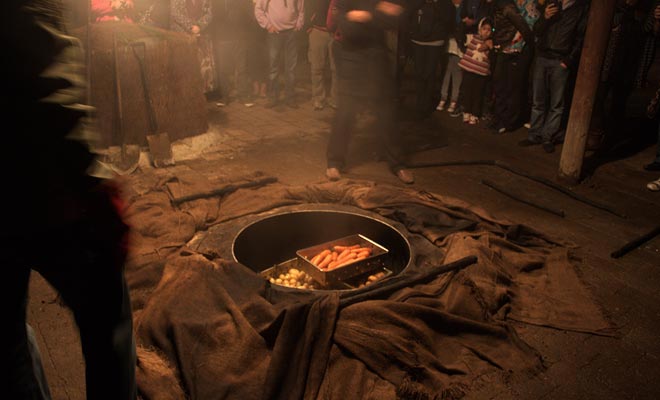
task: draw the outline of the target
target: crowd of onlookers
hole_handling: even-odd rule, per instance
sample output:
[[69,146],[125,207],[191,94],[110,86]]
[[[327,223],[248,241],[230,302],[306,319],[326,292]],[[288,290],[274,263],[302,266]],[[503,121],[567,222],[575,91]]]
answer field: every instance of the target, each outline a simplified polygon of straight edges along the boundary
[[[157,0],[144,5],[132,19],[144,23],[154,23],[153,10],[167,3],[167,28],[197,36],[205,93],[220,106],[227,104],[231,95],[247,106],[254,106],[256,98],[263,97],[267,108],[281,104],[294,108],[299,106],[294,90],[299,51],[305,47],[311,69],[312,105],[317,111],[326,107],[338,108],[337,52],[342,50],[342,32],[337,28],[350,10],[377,10],[379,5],[388,4],[402,8],[395,24],[385,27],[384,41],[390,55],[384,60],[396,81],[393,97],[397,97],[406,66],[411,64],[414,77],[414,111],[420,119],[444,110],[471,125],[483,124],[499,135],[526,126],[528,135],[519,146],[538,146],[551,153],[562,139],[588,19],[590,0],[389,0],[170,0],[165,2]],[[660,32],[660,0],[617,0],[600,77],[591,126],[592,145],[601,143],[610,133],[622,128],[627,100],[634,89],[645,86],[648,72],[655,55],[656,37]],[[112,19],[131,20],[133,0],[92,0],[97,22]],[[378,10],[364,20],[348,21],[361,24],[365,38],[370,38],[368,31],[380,26]],[[373,71],[356,71],[362,80],[374,79]],[[644,167],[649,170],[660,170],[660,149],[658,159]],[[344,67],[353,61],[344,59]]]

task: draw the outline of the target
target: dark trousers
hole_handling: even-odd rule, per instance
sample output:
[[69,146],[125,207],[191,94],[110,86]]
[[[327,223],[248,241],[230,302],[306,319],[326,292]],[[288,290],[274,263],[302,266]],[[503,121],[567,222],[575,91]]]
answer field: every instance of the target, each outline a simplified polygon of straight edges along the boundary
[[413,43],[413,53],[415,73],[416,93],[416,110],[420,113],[425,114],[431,112],[435,109],[435,101],[434,97],[437,87],[437,71],[445,46],[430,46]]
[[244,99],[249,96],[249,85],[247,71],[247,42],[244,40],[217,40],[214,44],[216,63],[216,68],[219,85],[219,89],[223,100],[227,100],[233,84],[236,89],[239,99]]
[[569,75],[569,71],[560,65],[560,60],[550,59],[542,57],[536,57],[533,72],[533,101],[531,113],[531,126],[528,133],[528,138],[533,141],[552,141],[560,130],[563,115],[565,106],[565,93],[566,85]]
[[72,312],[79,330],[85,364],[87,399],[127,400],[136,398],[135,373],[136,358],[132,327],[131,307],[123,270],[126,253],[125,248],[126,228],[106,195],[99,193],[85,205],[90,210],[78,221],[65,225],[46,228],[35,226],[33,235],[0,236],[0,249],[3,255],[3,278],[0,284],[0,305],[3,311],[3,331],[6,339],[0,342],[0,356],[7,371],[2,373],[4,395],[12,399],[42,399],[48,387],[42,376],[38,350],[29,338],[26,322],[27,293],[31,269],[35,269],[55,288]]
[[527,85],[529,78],[529,70],[532,52],[526,47],[521,53],[507,54],[498,52],[492,79],[495,93],[495,114],[498,120],[497,126],[513,130],[523,123],[523,119],[527,118],[529,108],[527,98]]
[[396,110],[395,95],[395,78],[388,58],[386,49],[379,47],[361,49],[353,47],[346,48],[340,42],[334,41],[333,46],[333,52],[335,56],[338,80],[338,107],[335,113],[326,154],[328,167],[334,167],[340,169],[344,167],[352,133],[357,113],[368,105],[372,106],[376,115],[377,131],[381,136],[382,149],[381,154],[393,171],[403,168],[404,164],[401,138]]
[[480,117],[481,113],[482,102],[485,95],[485,87],[488,77],[480,75],[467,71],[463,71],[463,79],[461,89],[461,100],[464,110],[466,113]]
[[269,98],[277,100],[279,93],[280,57],[284,57],[284,69],[283,73],[285,82],[285,97],[289,99],[293,97],[294,93],[295,79],[295,70],[297,63],[297,58],[298,48],[296,38],[297,32],[292,29],[275,33],[268,33],[267,40],[269,59],[269,72],[268,76],[269,82]]

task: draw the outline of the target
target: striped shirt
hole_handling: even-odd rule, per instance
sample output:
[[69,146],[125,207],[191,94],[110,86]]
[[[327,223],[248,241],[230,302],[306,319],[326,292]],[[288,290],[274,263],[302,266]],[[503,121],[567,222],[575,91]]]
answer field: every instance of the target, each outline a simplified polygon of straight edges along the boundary
[[480,51],[476,50],[483,45],[484,41],[477,35],[473,35],[469,42],[465,53],[459,62],[459,67],[466,71],[476,74],[484,76],[490,75],[490,64],[489,57],[490,49]]

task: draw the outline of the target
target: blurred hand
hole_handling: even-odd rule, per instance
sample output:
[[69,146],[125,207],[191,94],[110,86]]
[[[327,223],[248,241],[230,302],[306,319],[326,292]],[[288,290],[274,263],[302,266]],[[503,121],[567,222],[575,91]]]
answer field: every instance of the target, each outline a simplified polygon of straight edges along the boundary
[[564,62],[560,62],[560,66],[565,69],[568,69],[567,63],[566,65]]
[[556,15],[559,10],[558,6],[554,3],[552,3],[545,8],[544,17],[545,19],[549,19]]
[[271,26],[270,27],[269,26],[267,30],[268,32],[269,33],[278,33],[278,31],[275,27]]
[[197,25],[193,25],[191,29],[192,34],[195,35],[199,35],[200,33],[200,27]]
[[403,12],[403,7],[400,6],[396,4],[386,1],[380,1],[376,6],[376,10],[377,10],[387,15],[392,16],[398,16],[402,14]]
[[463,18],[462,22],[465,23],[466,26],[473,26],[475,23],[475,19],[472,19],[468,17],[464,17],[466,18]]
[[348,21],[363,23],[371,21],[372,17],[372,15],[370,12],[362,10],[354,10],[347,12],[346,17]]

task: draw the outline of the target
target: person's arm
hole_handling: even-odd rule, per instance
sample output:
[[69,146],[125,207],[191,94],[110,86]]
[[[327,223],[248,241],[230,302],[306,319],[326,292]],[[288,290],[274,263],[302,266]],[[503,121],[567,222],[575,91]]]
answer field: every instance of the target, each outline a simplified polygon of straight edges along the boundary
[[515,6],[506,7],[504,15],[521,34],[526,43],[534,43],[534,34],[524,19]]
[[576,27],[575,34],[575,39],[569,55],[562,60],[563,66],[566,68],[570,68],[578,64],[578,58],[582,49],[585,34],[588,15],[588,7],[583,7],[581,11],[581,15]]
[[261,27],[272,33],[276,32],[275,28],[272,25],[269,21],[266,13],[270,0],[257,0],[255,4],[254,12],[256,20]]
[[552,19],[556,16],[559,11],[558,6],[554,3],[550,3],[545,6],[541,11],[541,15],[534,25],[533,30],[535,36],[539,37],[544,35],[547,30]]
[[398,18],[402,15],[404,10],[403,6],[399,4],[397,0],[381,0],[376,4],[373,16],[374,23],[376,23],[381,29],[395,29],[398,25]]
[[207,28],[212,19],[212,13],[209,0],[204,0],[202,6],[202,15],[195,25],[197,25],[201,31]]
[[305,13],[304,4],[304,0],[295,0],[297,4],[298,16],[295,26],[295,31],[299,31],[303,28],[304,24]]

